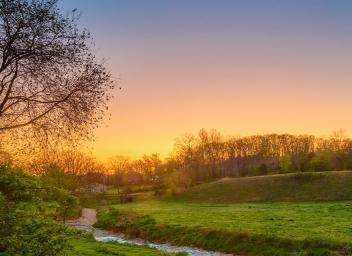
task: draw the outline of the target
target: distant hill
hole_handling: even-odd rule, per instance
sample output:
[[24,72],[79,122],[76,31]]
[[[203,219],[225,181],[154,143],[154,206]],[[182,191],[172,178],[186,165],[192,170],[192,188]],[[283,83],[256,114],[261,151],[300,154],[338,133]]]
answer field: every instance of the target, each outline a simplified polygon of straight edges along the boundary
[[217,181],[203,184],[193,187],[176,197],[177,200],[227,203],[265,201],[325,201],[348,200],[352,200],[352,171],[340,171],[336,172],[314,172],[274,175],[237,178],[224,178]]

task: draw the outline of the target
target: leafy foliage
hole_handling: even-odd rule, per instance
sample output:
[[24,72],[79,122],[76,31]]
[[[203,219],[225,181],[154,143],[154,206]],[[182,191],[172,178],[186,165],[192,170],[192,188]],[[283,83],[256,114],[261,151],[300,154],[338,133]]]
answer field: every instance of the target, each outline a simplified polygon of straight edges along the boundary
[[61,209],[67,207],[73,209],[78,206],[77,199],[71,195],[66,191],[60,189],[47,187],[41,182],[39,178],[26,174],[21,170],[12,169],[6,166],[0,166],[0,251],[4,251],[11,255],[48,256],[61,255],[69,246],[67,235],[68,231],[66,226],[57,223],[51,218],[62,214]]

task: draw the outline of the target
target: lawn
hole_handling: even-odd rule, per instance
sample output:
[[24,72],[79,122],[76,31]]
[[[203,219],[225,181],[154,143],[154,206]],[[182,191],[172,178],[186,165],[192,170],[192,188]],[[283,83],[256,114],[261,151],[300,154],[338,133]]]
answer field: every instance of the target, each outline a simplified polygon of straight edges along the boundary
[[256,203],[223,204],[209,203],[192,203],[165,201],[146,201],[122,205],[116,205],[113,207],[123,210],[132,210],[144,214],[148,214],[158,222],[156,223],[176,225],[191,227],[203,227],[212,229],[233,230],[243,230],[248,232],[254,234],[299,240],[308,239],[350,243],[352,240],[352,201],[328,202],[278,202]]

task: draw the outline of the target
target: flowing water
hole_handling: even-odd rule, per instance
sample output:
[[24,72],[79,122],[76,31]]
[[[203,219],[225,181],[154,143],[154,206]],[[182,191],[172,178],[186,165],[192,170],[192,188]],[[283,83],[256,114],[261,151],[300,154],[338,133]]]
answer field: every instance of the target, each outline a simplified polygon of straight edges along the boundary
[[147,246],[159,250],[172,253],[182,252],[186,252],[190,256],[229,256],[233,254],[225,254],[217,252],[206,251],[198,248],[183,246],[175,246],[167,244],[152,243],[144,240],[138,239],[128,239],[123,236],[125,235],[118,234],[108,231],[100,229],[96,229],[91,226],[96,222],[96,210],[92,209],[84,208],[82,210],[82,214],[80,218],[72,221],[67,221],[67,224],[72,228],[94,232],[95,240],[105,242],[110,241],[114,241],[118,243],[124,243],[136,245],[141,246]]

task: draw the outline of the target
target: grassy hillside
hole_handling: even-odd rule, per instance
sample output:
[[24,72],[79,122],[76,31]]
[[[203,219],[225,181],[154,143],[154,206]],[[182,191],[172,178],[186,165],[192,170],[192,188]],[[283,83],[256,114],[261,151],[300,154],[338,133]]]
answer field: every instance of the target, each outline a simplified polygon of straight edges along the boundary
[[340,172],[303,173],[250,177],[238,178],[226,178],[213,182],[199,185],[191,188],[174,199],[184,201],[205,202],[234,203],[239,202],[274,201],[329,201],[352,200],[352,171],[338,171]]
[[167,241],[174,244],[195,246],[210,250],[215,250],[243,255],[269,256],[274,255],[352,255],[351,247],[352,235],[351,229],[352,221],[352,172],[348,171],[338,172],[291,174],[241,178],[229,178],[193,187],[179,196],[161,200],[142,201],[120,205],[114,205],[110,210],[106,208],[100,210],[98,217],[101,227],[118,230],[131,235],[158,241]]

